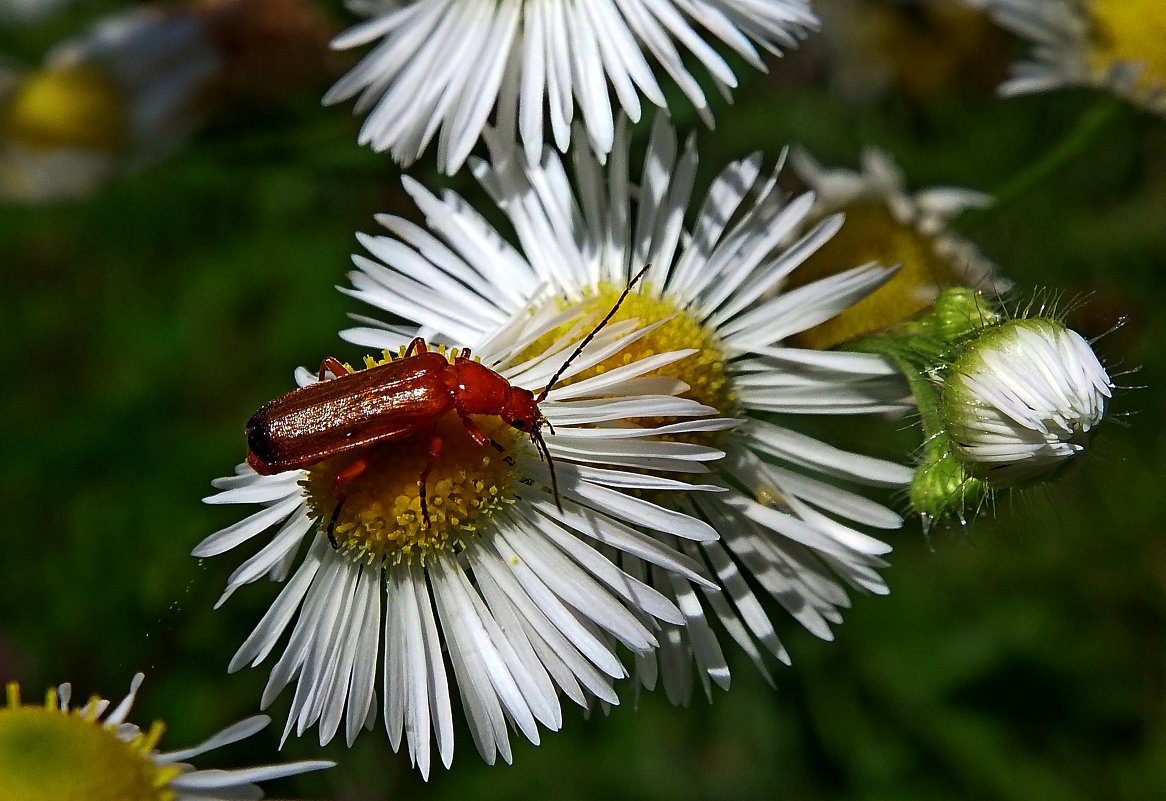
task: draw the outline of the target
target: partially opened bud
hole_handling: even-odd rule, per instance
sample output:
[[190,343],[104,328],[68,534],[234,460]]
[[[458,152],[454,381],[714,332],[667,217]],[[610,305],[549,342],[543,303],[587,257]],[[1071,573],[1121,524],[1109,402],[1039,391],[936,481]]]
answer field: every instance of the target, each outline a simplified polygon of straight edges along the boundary
[[993,490],[1021,486],[1047,479],[1085,449],[1090,432],[1103,420],[1114,385],[1087,341],[1052,317],[1008,318],[977,291],[954,288],[942,292],[929,312],[898,328],[855,344],[855,348],[883,353],[894,361],[910,382],[925,436],[910,489],[910,506],[925,522],[952,516],[965,520],[976,511]]
[[970,473],[996,486],[1012,486],[1041,479],[1084,450],[1089,432],[1102,420],[1114,385],[1085,339],[1058,321],[1049,319],[1009,320],[982,332],[951,367],[943,393],[943,411],[954,447]]

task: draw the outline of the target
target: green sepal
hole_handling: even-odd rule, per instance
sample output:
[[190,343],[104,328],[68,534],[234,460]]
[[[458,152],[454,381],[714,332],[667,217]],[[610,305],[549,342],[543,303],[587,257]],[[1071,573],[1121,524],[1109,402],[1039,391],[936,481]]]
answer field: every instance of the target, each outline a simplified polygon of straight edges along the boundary
[[989,485],[969,472],[956,452],[944,415],[943,393],[951,367],[984,330],[999,323],[1002,317],[981,293],[967,288],[950,288],[942,291],[928,311],[885,332],[866,337],[848,344],[849,350],[879,354],[891,359],[906,378],[918,409],[924,437],[908,496],[911,509],[927,523],[954,516],[963,521],[969,510],[977,510],[991,492]]

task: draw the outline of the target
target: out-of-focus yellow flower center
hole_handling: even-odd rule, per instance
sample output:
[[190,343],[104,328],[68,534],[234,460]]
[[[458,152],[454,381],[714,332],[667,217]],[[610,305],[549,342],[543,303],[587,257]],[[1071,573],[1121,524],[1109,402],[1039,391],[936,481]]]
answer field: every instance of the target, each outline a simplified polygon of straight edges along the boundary
[[[410,436],[331,458],[311,467],[304,482],[310,510],[324,525],[331,519],[337,503],[336,475],[359,459],[367,459],[368,467],[356,478],[342,484],[343,503],[333,531],[339,549],[357,560],[387,560],[394,565],[405,559],[420,558],[433,551],[461,551],[495,510],[512,501],[509,487],[521,477],[514,469],[519,449],[527,446],[518,431],[494,416],[476,416],[472,419],[485,434],[503,447],[501,452],[472,439],[455,412],[444,415],[433,429],[424,427]],[[433,435],[441,439],[440,456],[434,460],[425,483],[428,525],[421,511],[420,478],[429,463]],[[394,357],[388,354],[381,360],[365,358],[366,368],[391,361]]]
[[845,224],[829,241],[793,272],[787,288],[795,288],[873,261],[886,266],[901,265],[897,273],[882,287],[833,318],[790,338],[790,344],[802,348],[828,349],[848,340],[893,326],[927,307],[943,287],[960,283],[955,266],[936,252],[934,240],[918,232],[913,226],[899,222],[883,203],[863,202],[842,209],[846,215]]
[[[685,382],[690,388],[680,395],[717,409],[723,416],[732,416],[737,412],[738,400],[726,371],[725,356],[714,331],[706,327],[689,312],[677,308],[671,299],[633,293],[626,298],[612,319],[613,322],[635,318],[644,327],[669,317],[669,320],[607,360],[562,382],[567,385],[656,354],[691,348],[696,349],[697,353],[647,374],[668,376]],[[597,293],[585,299],[579,306],[581,312],[590,314],[598,320],[614,305],[623,288],[601,285]],[[523,356],[536,356],[567,331],[565,326],[548,334],[528,348]],[[697,434],[671,437],[678,440],[712,445],[717,434]],[[642,426],[656,426],[674,422],[673,418],[640,418],[635,421]]]
[[1089,55],[1090,65],[1095,73],[1105,73],[1117,62],[1140,64],[1142,68],[1136,83],[1137,88],[1143,90],[1166,86],[1166,9],[1161,0],[1089,0],[1088,11],[1092,25],[1091,49]]
[[0,133],[27,147],[47,149],[67,147],[99,150],[114,153],[124,150],[129,144],[129,121],[124,97],[115,83],[101,71],[85,64],[61,68],[48,69],[26,76],[0,104]]
[[173,801],[177,794],[167,786],[180,770],[172,766],[159,766],[149,757],[165,729],[161,723],[127,741],[118,738],[112,729],[101,724],[92,703],[87,709],[68,712],[60,710],[56,690],[50,690],[43,706],[21,706],[18,686],[13,682],[7,686],[7,706],[0,709],[0,799],[7,801]]

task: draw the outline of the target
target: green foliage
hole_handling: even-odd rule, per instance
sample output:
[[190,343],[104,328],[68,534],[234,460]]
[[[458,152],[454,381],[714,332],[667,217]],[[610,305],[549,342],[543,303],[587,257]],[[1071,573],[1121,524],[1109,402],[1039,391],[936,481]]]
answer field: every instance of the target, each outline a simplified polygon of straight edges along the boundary
[[[1115,374],[1142,365],[1135,381],[1150,389],[1119,394],[1116,413],[1140,412],[1127,426],[1107,424],[1084,466],[1045,491],[999,495],[995,512],[971,527],[922,534],[914,524],[894,534],[889,598],[857,597],[835,643],[819,642],[785,621],[794,666],[777,668],[773,689],[737,658],[733,689],[681,711],[652,694],[589,718],[572,709],[538,749],[516,738],[515,768],[482,766],[460,719],[456,763],[424,786],[379,730],[365,734],[351,751],[334,742],[323,754],[341,763],[334,771],[273,784],[275,794],[354,801],[391,798],[842,799],[849,801],[1083,801],[1096,798],[1153,801],[1166,785],[1166,539],[1164,532],[1166,329],[1166,122],[1124,108],[1089,148],[970,234],[1017,284],[1089,296],[1070,319],[1086,336],[1102,334],[1123,314],[1131,322],[1096,345]],[[140,719],[166,718],[170,747],[181,747],[254,710],[267,675],[263,668],[226,676],[226,663],[279,590],[261,583],[241,591],[222,612],[210,610],[236,559],[194,561],[188,552],[202,537],[236,519],[239,510],[204,506],[198,499],[243,456],[242,423],[262,402],[291,386],[292,368],[332,355],[356,361],[360,354],[334,336],[356,304],[338,294],[357,230],[374,230],[374,212],[413,214],[388,159],[358,148],[348,109],[319,109],[309,95],[274,110],[221,117],[175,157],[84,202],[44,208],[0,208],[0,350],[6,370],[0,401],[0,494],[5,524],[0,563],[0,681],[16,676],[30,690],[71,679],[80,694],[120,695],[137,669],[148,672]],[[1088,109],[1093,98],[1072,91],[1009,101],[956,87],[924,106],[893,97],[848,104],[815,80],[795,81],[796,56],[773,66],[774,81],[744,69],[734,105],[717,104],[717,134],[700,131],[703,175],[758,147],[774,159],[786,143],[801,142],[825,163],[854,164],[862,147],[874,143],[896,155],[913,186],[941,183],[991,190],[1011,183]],[[898,423],[878,419],[837,425],[857,448],[906,456]],[[277,731],[222,756],[223,762],[269,762]],[[291,737],[282,758],[319,757],[313,739]],[[486,197],[465,175],[443,182],[476,199]],[[289,692],[271,710],[280,728]],[[677,124],[696,128],[681,105]]]

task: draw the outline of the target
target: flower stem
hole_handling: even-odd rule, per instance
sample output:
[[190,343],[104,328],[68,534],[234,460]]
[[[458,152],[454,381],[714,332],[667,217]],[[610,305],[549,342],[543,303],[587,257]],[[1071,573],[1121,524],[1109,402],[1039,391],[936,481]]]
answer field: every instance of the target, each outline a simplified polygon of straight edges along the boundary
[[994,193],[994,202],[985,208],[973,209],[961,216],[955,224],[960,230],[966,232],[981,226],[1039,186],[1088,149],[1120,114],[1125,105],[1117,98],[1107,97],[1082,115],[1077,124],[1039,159],[1000,186]]

